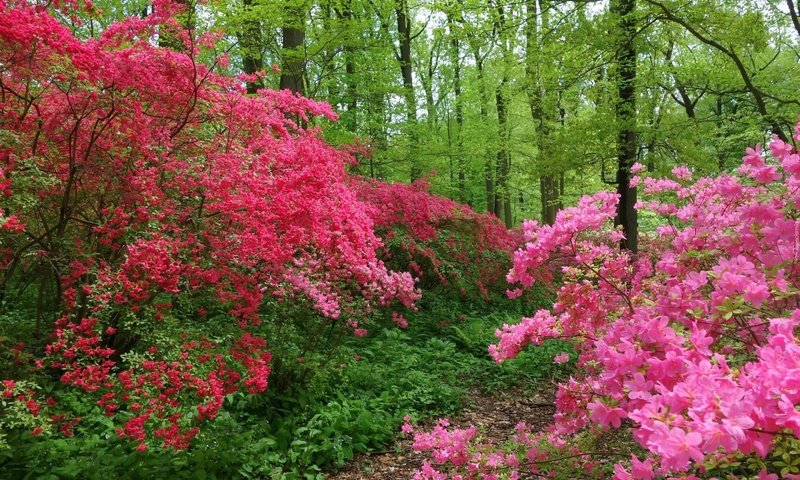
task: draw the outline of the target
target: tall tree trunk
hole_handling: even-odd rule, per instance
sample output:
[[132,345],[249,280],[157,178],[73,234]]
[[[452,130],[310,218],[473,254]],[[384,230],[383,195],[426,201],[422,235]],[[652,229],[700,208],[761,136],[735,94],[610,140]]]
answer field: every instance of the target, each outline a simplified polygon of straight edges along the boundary
[[427,127],[431,129],[437,124],[436,102],[434,96],[433,85],[436,68],[434,61],[434,48],[438,48],[436,44],[434,44],[429,55],[426,75],[420,75],[421,82],[425,93],[427,120],[426,118]]
[[[483,59],[480,52],[480,46],[477,39],[472,39],[470,43],[476,66],[478,86],[480,95],[480,117],[483,124],[488,124],[488,109],[489,99],[485,82],[485,75],[483,65]],[[495,181],[494,176],[494,160],[491,155],[487,153],[484,159],[484,180],[486,200],[486,212],[494,214]]]
[[[344,99],[344,92],[338,78],[337,65],[337,59],[341,47],[333,42],[326,42],[316,56],[317,67],[321,70],[320,76],[313,86],[306,75],[307,89],[307,96],[327,98],[328,103],[338,110]],[[338,16],[331,2],[323,1],[317,5],[317,16],[321,22],[323,30],[329,32],[341,27]]]
[[[250,75],[263,70],[263,59],[261,54],[262,38],[260,22],[256,19],[252,13],[252,0],[243,0],[244,10],[244,18],[241,32],[237,33],[243,64],[243,69],[246,74]],[[260,79],[256,81],[246,83],[247,93],[254,94],[259,88],[263,88],[263,84]]]
[[284,22],[282,29],[283,64],[280,79],[280,89],[288,89],[301,95],[305,94],[305,55],[303,48],[305,37],[305,2],[294,3],[290,0],[286,5]]
[[[344,46],[346,96],[345,100],[346,110],[346,115],[343,116],[343,123],[349,132],[357,132],[358,128],[357,107],[358,109],[357,86],[356,72],[355,65],[355,44],[353,39],[348,38]],[[339,17],[345,22],[348,33],[353,31],[352,25],[354,21],[354,14],[352,8],[352,0],[345,0],[339,13]]]
[[545,1],[526,0],[526,74],[528,82],[528,94],[531,113],[536,129],[536,138],[537,156],[540,180],[541,218],[545,224],[553,224],[559,207],[559,191],[556,178],[551,169],[545,165],[550,156],[550,137],[552,129],[551,125],[554,106],[545,104],[548,95],[542,71],[543,67],[540,52],[542,43],[539,37],[540,27],[542,32],[546,31],[548,27],[547,10],[548,6]]
[[635,85],[637,70],[637,54],[634,42],[636,31],[636,21],[635,16],[636,0],[611,0],[611,12],[618,16],[618,29],[616,33],[619,40],[616,62],[618,71],[617,80],[618,98],[616,104],[616,113],[618,125],[618,166],[616,178],[617,191],[620,196],[615,223],[622,226],[625,238],[621,243],[621,248],[629,250],[635,254],[638,249],[638,225],[637,212],[634,207],[637,197],[637,189],[630,187],[630,169],[636,160],[638,145],[636,127],[636,99]]
[[442,38],[440,34],[435,32],[429,49],[426,68],[420,78],[425,94],[427,118],[427,126],[430,130],[438,124],[438,114],[436,110],[437,104],[436,93],[434,90],[434,83],[439,64]]
[[494,200],[494,214],[508,223],[504,215],[504,202],[508,194],[508,127],[508,113],[506,108],[505,87],[508,79],[504,77],[496,90],[496,106],[498,121],[498,138],[499,142],[496,154],[496,188]]
[[495,215],[502,219],[507,227],[511,227],[513,222],[511,212],[510,189],[509,181],[510,175],[510,130],[508,124],[508,109],[507,90],[509,81],[508,72],[510,65],[510,48],[504,10],[502,5],[497,5],[497,12],[498,16],[496,28],[500,37],[500,42],[504,61],[502,78],[496,90],[496,105],[498,120],[498,127],[499,143],[497,151],[497,170],[494,207]]
[[462,131],[464,122],[461,78],[460,45],[455,28],[455,20],[450,12],[447,17],[448,27],[450,38],[450,60],[453,70],[453,89],[455,108],[456,134],[456,144],[458,199],[463,202],[467,202],[465,164]]
[[[653,102],[653,106],[650,113],[650,117],[646,139],[646,145],[645,149],[646,155],[646,164],[648,172],[656,172],[655,153],[658,143],[660,127],[662,122],[665,103],[668,96],[666,92],[661,93],[657,90],[653,92],[657,97],[657,102]],[[643,139],[643,144],[645,139]]]
[[792,22],[793,25],[799,36],[800,34],[800,18],[798,18],[798,9],[797,5],[798,5],[795,1],[791,0],[787,0],[787,4]]
[[406,111],[406,121],[409,132],[409,160],[411,165],[410,174],[411,181],[415,181],[422,177],[422,170],[415,153],[416,139],[417,108],[416,99],[413,83],[413,76],[411,54],[411,24],[406,0],[397,0],[395,6],[397,21],[397,28],[399,40],[399,59]]
[[385,94],[379,91],[371,91],[366,99],[366,107],[368,120],[367,127],[374,148],[372,154],[368,159],[368,173],[370,178],[382,178],[382,172],[376,164],[376,157],[379,153],[387,151],[388,143],[386,124],[386,99]]

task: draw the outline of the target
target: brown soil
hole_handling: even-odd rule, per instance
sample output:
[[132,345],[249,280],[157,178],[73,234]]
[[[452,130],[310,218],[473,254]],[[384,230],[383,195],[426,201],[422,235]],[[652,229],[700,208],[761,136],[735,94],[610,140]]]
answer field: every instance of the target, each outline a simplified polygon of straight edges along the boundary
[[[452,427],[462,428],[471,425],[477,426],[483,439],[499,444],[503,442],[513,435],[516,424],[523,420],[535,430],[540,430],[550,424],[555,410],[553,403],[553,387],[547,386],[535,394],[522,394],[517,391],[506,391],[491,395],[476,391],[472,391],[470,396],[471,400],[460,414],[450,419]],[[393,480],[412,479],[414,471],[428,458],[426,453],[417,453],[412,450],[412,439],[402,437],[390,450],[357,455],[353,461],[339,471],[328,475],[328,480]],[[430,428],[430,424],[422,427]]]

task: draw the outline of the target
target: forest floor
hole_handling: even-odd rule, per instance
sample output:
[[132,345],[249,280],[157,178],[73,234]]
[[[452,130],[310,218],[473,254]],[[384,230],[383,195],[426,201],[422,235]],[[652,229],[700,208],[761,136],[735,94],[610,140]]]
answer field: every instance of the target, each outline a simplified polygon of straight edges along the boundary
[[[555,411],[554,400],[554,385],[545,383],[534,394],[511,390],[506,390],[489,394],[476,389],[470,391],[470,401],[459,414],[449,419],[452,427],[463,428],[473,425],[477,426],[482,438],[496,444],[502,443],[511,437],[518,422],[523,421],[532,427],[533,431],[541,430],[551,423]],[[335,473],[329,474],[328,480],[391,480],[412,479],[414,473],[428,457],[426,453],[415,452],[412,448],[413,440],[407,437],[398,439],[394,447],[388,450],[359,455],[349,464]],[[431,429],[435,420],[421,425],[421,429]]]

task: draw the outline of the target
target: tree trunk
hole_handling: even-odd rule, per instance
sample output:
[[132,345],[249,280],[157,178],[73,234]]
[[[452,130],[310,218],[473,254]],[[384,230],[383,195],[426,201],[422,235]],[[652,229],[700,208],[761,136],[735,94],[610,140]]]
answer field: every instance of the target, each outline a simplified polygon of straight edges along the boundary
[[[261,53],[262,38],[261,33],[261,23],[251,14],[252,6],[252,0],[243,0],[245,18],[243,21],[242,30],[237,34],[243,63],[243,69],[246,74],[250,75],[263,70],[263,59]],[[254,94],[259,88],[263,88],[263,84],[260,79],[253,82],[246,82],[247,94]]]
[[[343,123],[349,132],[356,132],[358,129],[358,123],[357,110],[358,106],[357,91],[357,84],[355,64],[355,45],[353,39],[348,38],[344,46],[345,68],[346,100],[345,98],[346,113],[343,117]],[[342,8],[339,12],[339,16],[346,24],[347,31],[352,31],[352,25],[354,21],[354,16],[352,8],[352,0],[348,0],[343,2]]]
[[422,177],[422,169],[415,154],[417,117],[416,110],[416,98],[413,83],[413,76],[411,54],[411,27],[406,0],[397,0],[395,7],[399,45],[399,59],[406,111],[406,121],[409,132],[409,141],[410,180],[415,181]]
[[787,4],[792,22],[793,25],[799,36],[800,34],[800,20],[798,17],[798,12],[797,3],[792,0],[787,0]]
[[496,90],[496,105],[498,120],[498,127],[499,143],[497,151],[497,170],[494,207],[495,215],[502,219],[505,225],[510,228],[513,222],[512,220],[509,183],[510,171],[510,132],[508,124],[508,107],[507,91],[509,80],[508,74],[510,49],[504,10],[502,6],[498,5],[497,10],[498,17],[496,29],[499,33],[504,62],[502,78]]
[[499,144],[497,149],[496,174],[497,181],[494,202],[494,212],[496,216],[504,220],[505,223],[510,223],[510,219],[506,218],[505,213],[505,202],[509,195],[508,188],[508,175],[509,171],[508,166],[509,161],[508,136],[508,114],[506,106],[505,90],[508,79],[504,77],[496,90],[496,106],[498,121],[498,134]]
[[427,127],[432,130],[438,123],[438,115],[436,110],[437,104],[436,93],[434,90],[434,84],[440,58],[440,47],[442,39],[440,35],[435,33],[429,49],[426,68],[423,75],[419,76],[425,92],[427,119]]
[[458,199],[463,202],[467,202],[465,164],[462,131],[464,122],[461,78],[460,61],[460,47],[459,40],[455,31],[455,22],[452,14],[448,14],[447,20],[450,37],[450,60],[453,70],[453,90],[455,106],[456,136],[457,179],[458,191]]
[[[486,87],[484,70],[483,65],[483,59],[480,52],[480,45],[476,39],[471,39],[470,44],[475,62],[477,74],[477,78],[480,96],[480,117],[481,121],[484,125],[488,124],[488,109],[489,99]],[[491,155],[487,152],[484,161],[484,181],[486,201],[486,212],[494,215],[495,180],[494,179],[494,160]]]
[[386,100],[385,96],[382,92],[371,91],[367,97],[366,107],[368,120],[367,127],[370,136],[372,140],[373,150],[372,154],[368,159],[368,173],[370,178],[382,178],[382,171],[376,163],[376,156],[381,152],[385,152],[388,147],[388,142],[386,124]]
[[305,40],[305,31],[304,27],[305,17],[304,5],[301,1],[296,5],[289,2],[286,9],[286,16],[282,30],[283,64],[280,79],[280,89],[287,89],[302,95],[306,92],[304,79],[305,71],[305,54],[302,48]]
[[618,125],[618,166],[616,178],[617,191],[620,196],[615,223],[622,226],[625,237],[621,242],[621,248],[629,250],[635,254],[638,249],[638,224],[637,213],[634,207],[637,197],[637,189],[630,187],[630,170],[636,159],[638,147],[636,128],[636,106],[635,85],[637,69],[637,54],[634,42],[636,31],[636,23],[635,16],[636,0],[611,0],[611,11],[619,17],[617,36],[619,42],[616,61],[618,70],[617,81],[618,98],[616,105],[616,113]]
[[528,85],[527,89],[531,113],[536,129],[536,138],[537,156],[540,180],[541,217],[543,223],[550,224],[554,223],[559,206],[559,192],[556,179],[550,168],[546,166],[549,156],[552,117],[554,106],[550,105],[545,106],[547,95],[542,71],[543,67],[540,54],[541,44],[539,37],[540,25],[543,32],[548,29],[548,20],[545,12],[548,7],[545,1],[539,1],[537,7],[537,0],[526,0],[526,51],[525,60]]

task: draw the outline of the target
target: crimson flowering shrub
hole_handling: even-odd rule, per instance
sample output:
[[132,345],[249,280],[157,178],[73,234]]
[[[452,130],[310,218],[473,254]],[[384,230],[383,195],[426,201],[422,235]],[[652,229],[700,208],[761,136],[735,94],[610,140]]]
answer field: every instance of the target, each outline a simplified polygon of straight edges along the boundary
[[[498,342],[488,350],[497,363],[512,359],[524,348],[550,338],[571,339],[577,353],[578,373],[558,387],[554,423],[548,431],[532,434],[521,424],[514,440],[521,452],[511,460],[487,456],[487,446],[479,441],[455,443],[456,432],[441,428],[433,432],[436,441],[418,435],[419,449],[433,451],[435,463],[450,464],[453,474],[466,478],[497,478],[501,473],[517,479],[520,470],[514,464],[523,458],[533,472],[546,477],[552,466],[552,455],[577,461],[591,473],[599,466],[596,455],[576,448],[573,438],[626,427],[647,455],[617,462],[613,474],[615,479],[694,478],[701,476],[757,474],[759,479],[800,478],[795,459],[800,437],[800,305],[798,293],[800,244],[800,153],[791,145],[775,138],[764,153],[760,147],[748,148],[737,173],[693,180],[687,167],[674,168],[672,178],[642,178],[640,165],[635,165],[633,183],[641,185],[644,195],[637,208],[660,214],[665,220],[636,256],[617,248],[621,233],[611,229],[618,197],[605,191],[582,199],[577,206],[560,212],[552,227],[529,220],[523,226],[527,244],[516,252],[508,280],[523,289],[549,277],[544,265],[557,261],[564,276],[554,306],[497,331]],[[428,464],[418,474],[418,478],[446,478],[445,474]],[[793,139],[800,141],[800,124]]]
[[[248,331],[259,326],[264,297],[304,296],[319,313],[332,320],[349,317],[342,325],[358,328],[351,306],[367,308],[398,302],[410,307],[419,295],[410,274],[388,271],[375,250],[381,245],[369,213],[349,184],[345,166],[352,158],[322,141],[317,127],[304,127],[316,117],[337,118],[328,105],[283,92],[265,90],[247,97],[242,79],[215,74],[215,67],[227,65],[227,55],[213,50],[218,34],[187,31],[172,17],[186,7],[166,0],[156,1],[152,15],[115,22],[97,37],[79,41],[47,8],[22,0],[0,0],[0,293],[19,296],[32,285],[37,286],[36,327],[51,335],[43,355],[32,366],[37,373],[55,373],[63,384],[77,387],[96,399],[107,415],[122,422],[117,433],[135,440],[143,450],[154,437],[165,447],[184,448],[196,433],[199,421],[215,417],[226,394],[239,390],[255,393],[266,390],[271,357],[264,339]],[[166,322],[204,323],[211,313],[228,317],[242,331],[224,340],[188,339],[178,345],[147,348]],[[68,2],[55,5],[75,19],[92,4]],[[157,36],[166,34],[176,49],[158,48]],[[201,51],[213,54],[211,64],[198,62]],[[39,325],[51,314],[58,316],[54,325]]]
[[427,291],[437,288],[453,291],[457,296],[478,295],[488,300],[490,288],[501,282],[510,262],[510,256],[521,240],[517,232],[507,230],[495,216],[475,212],[468,206],[430,193],[428,183],[420,180],[411,184],[388,183],[375,180],[356,180],[355,185],[359,198],[370,206],[368,211],[375,225],[376,232],[383,239],[382,258],[397,270],[410,272],[419,277],[422,289]]
[[16,381],[9,379],[0,381],[0,407],[4,413],[0,420],[0,448],[8,447],[4,433],[9,430],[17,428],[22,428],[29,431],[31,435],[36,436],[49,432],[56,425],[60,426],[62,432],[70,433],[73,421],[64,422],[62,417],[55,416],[51,418],[45,414],[54,400],[50,399],[43,406],[37,399],[38,395],[37,390],[39,385],[26,381]]

